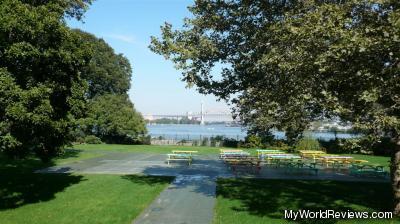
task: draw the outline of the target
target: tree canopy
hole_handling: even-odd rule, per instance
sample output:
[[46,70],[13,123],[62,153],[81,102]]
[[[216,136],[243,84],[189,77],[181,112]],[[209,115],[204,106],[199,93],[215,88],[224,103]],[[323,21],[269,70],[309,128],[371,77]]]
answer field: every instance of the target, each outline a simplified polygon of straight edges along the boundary
[[126,94],[119,95],[113,94],[105,94],[96,97],[89,102],[87,116],[80,123],[80,128],[84,131],[86,135],[93,135],[100,138],[103,141],[107,143],[131,144],[140,143],[147,132],[144,120],[140,113],[135,110],[133,105],[130,101]]
[[81,36],[82,41],[90,45],[94,53],[89,64],[82,73],[82,78],[86,80],[89,86],[87,96],[89,99],[93,98],[97,95],[100,95],[108,93],[117,94],[123,94],[129,91],[132,72],[131,66],[127,58],[120,54],[116,54],[112,48],[102,39],[100,39],[89,33],[79,30],[73,30]]
[[88,65],[82,71],[81,76],[86,82],[88,86],[86,94],[87,102],[85,116],[78,121],[79,124],[74,132],[77,138],[81,138],[92,135],[107,143],[116,143],[135,144],[140,143],[147,131],[143,117],[136,111],[127,94],[130,87],[132,72],[131,66],[129,60],[121,54],[117,54],[103,39],[98,38],[93,35],[80,30],[73,31],[81,37],[82,42],[89,45],[93,53]]
[[[171,24],[165,24],[162,28],[162,35],[160,39],[152,38],[151,49],[171,60],[183,71],[183,79],[191,85],[196,85],[200,92],[213,94],[223,99],[231,99],[243,121],[251,126],[276,127],[301,132],[311,120],[324,116],[339,116],[366,128],[381,127],[378,129],[393,132],[398,125],[398,94],[399,90],[398,63],[399,33],[398,2],[388,0],[378,2],[365,0],[339,1],[221,1],[199,0],[189,9],[195,17],[186,20],[182,30],[173,30]],[[213,77],[212,71],[216,66],[223,67],[220,77]]]
[[[398,143],[398,148],[393,152],[392,171],[393,185],[396,201],[396,213],[400,214],[400,151],[400,2],[395,0],[336,0],[314,0],[298,1],[294,0],[258,1],[231,0],[227,1],[209,0],[197,0],[190,10],[193,14],[192,18],[185,19],[183,28],[175,31],[169,23],[161,27],[162,33],[160,38],[153,37],[150,49],[174,62],[183,73],[183,80],[197,87],[200,92],[213,94],[223,99],[231,101],[237,114],[245,124],[255,131],[267,132],[274,127],[285,130],[288,138],[293,140],[309,125],[310,121],[323,117],[332,117],[337,116],[376,136],[388,136]],[[212,72],[215,67],[222,67],[221,75],[215,78]]]
[[0,149],[14,156],[20,156],[35,152],[41,159],[46,160],[55,155],[62,146],[68,143],[71,139],[69,134],[75,119],[80,117],[85,103],[83,96],[86,86],[79,74],[87,64],[91,56],[91,51],[86,44],[80,42],[79,36],[67,27],[64,20],[65,15],[80,18],[88,5],[91,1],[82,0],[56,1],[38,1],[4,0],[0,2],[0,139]]

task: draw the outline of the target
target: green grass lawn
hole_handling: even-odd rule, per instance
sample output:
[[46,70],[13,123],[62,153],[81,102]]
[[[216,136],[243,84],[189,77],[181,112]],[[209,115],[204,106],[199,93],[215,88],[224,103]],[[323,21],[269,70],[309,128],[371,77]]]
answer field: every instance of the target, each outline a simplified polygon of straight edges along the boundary
[[107,151],[126,152],[149,153],[171,153],[172,150],[191,150],[198,151],[199,154],[218,154],[220,147],[212,147],[190,146],[168,146],[146,145],[129,145],[107,144],[78,144],[73,146],[73,149],[92,151],[103,150]]
[[30,173],[38,169],[56,165],[61,165],[63,164],[75,162],[80,160],[92,158],[104,155],[103,153],[83,150],[78,150],[68,149],[63,153],[48,163],[44,163],[39,159],[33,156],[29,156],[23,159],[11,159],[4,155],[0,153],[0,173],[8,173],[12,172],[23,173]]
[[131,223],[134,218],[139,215],[170,182],[173,179],[169,177],[151,177],[130,175],[126,176],[110,175],[88,175],[50,174],[22,174],[18,175],[10,174],[0,174],[0,223],[5,224],[23,224],[27,223],[34,224],[94,223],[125,224]]
[[29,223],[36,224],[88,223],[105,223],[116,224],[123,223],[128,224],[146,208],[173,179],[169,177],[151,177],[132,175],[121,176],[117,175],[89,175],[67,174],[34,174],[34,170],[50,166],[74,162],[103,155],[103,153],[92,150],[68,150],[47,164],[34,157],[29,157],[19,160],[13,160],[0,154],[0,224],[24,224]]
[[283,219],[285,209],[297,210],[302,209],[319,210],[332,209],[336,211],[391,211],[392,202],[391,195],[391,187],[389,183],[360,183],[352,182],[318,181],[282,180],[240,179],[219,179],[217,189],[217,199],[216,212],[214,220],[214,224],[254,224],[297,223],[319,223],[323,224],[344,223],[400,223],[396,220],[321,220],[317,221],[313,220],[301,220],[293,222]]
[[355,158],[357,160],[365,160],[370,161],[366,164],[378,165],[380,165],[384,166],[387,171],[389,171],[390,159],[390,157],[378,156],[365,155],[351,154],[342,154],[346,156],[351,156]]

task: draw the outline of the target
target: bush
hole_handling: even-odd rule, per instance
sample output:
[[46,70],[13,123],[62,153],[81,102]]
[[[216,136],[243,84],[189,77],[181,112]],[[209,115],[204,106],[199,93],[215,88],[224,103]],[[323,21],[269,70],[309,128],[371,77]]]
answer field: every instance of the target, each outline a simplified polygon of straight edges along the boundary
[[151,145],[151,136],[149,135],[145,136],[144,136],[140,138],[140,144],[147,145]]
[[239,144],[239,141],[235,140],[237,139],[229,138],[224,138],[223,143],[222,141],[222,146],[226,147],[237,148]]
[[248,148],[259,148],[263,146],[262,142],[260,137],[255,135],[249,135],[246,137],[245,144],[244,143],[243,147]]
[[101,139],[93,135],[89,135],[85,137],[85,140],[84,138],[85,143],[90,144],[100,144],[102,143]]
[[201,141],[201,146],[209,146],[209,139],[206,137],[204,137]]
[[379,139],[371,138],[366,136],[359,138],[342,139],[332,140],[328,141],[320,140],[321,145],[326,148],[327,152],[332,153],[367,154],[371,154],[385,156],[390,156],[391,152],[395,147],[395,143],[391,142],[390,138],[386,138],[384,137]]
[[321,150],[321,146],[318,140],[309,137],[305,137],[301,139],[300,139],[295,146],[296,150]]

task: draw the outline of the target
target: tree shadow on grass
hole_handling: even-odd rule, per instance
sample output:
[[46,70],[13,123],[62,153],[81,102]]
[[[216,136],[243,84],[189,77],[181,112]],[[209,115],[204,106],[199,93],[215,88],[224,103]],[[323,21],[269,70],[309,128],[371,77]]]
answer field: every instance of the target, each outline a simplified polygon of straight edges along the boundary
[[68,149],[63,150],[61,154],[56,157],[59,159],[63,159],[72,158],[70,157],[74,158],[79,157],[79,154],[84,150],[74,149],[66,148]]
[[64,191],[68,187],[82,181],[82,176],[67,174],[45,174],[23,173],[13,173],[9,174],[0,174],[0,211],[19,207],[25,205],[54,199],[56,193]]
[[[244,211],[256,216],[266,216],[271,218],[284,219],[284,210],[292,210],[296,211],[300,209],[315,211],[331,209],[335,211],[391,211],[391,188],[389,183],[367,183],[328,181],[283,180],[239,179],[218,179],[217,195],[226,199],[239,201],[242,206],[234,206],[230,208],[237,212]],[[296,221],[298,223],[336,223],[339,219],[323,220],[310,220],[305,219]]]
[[[30,173],[36,171],[34,170],[42,169],[48,167],[54,166],[56,164],[52,161],[50,161],[45,163],[40,160],[40,159],[33,155],[30,155],[25,158],[17,159],[10,158],[2,153],[0,153],[0,173]],[[59,155],[54,159],[64,159],[74,157],[74,158],[78,157],[81,152],[81,150],[70,149],[66,149]]]
[[166,184],[171,183],[174,178],[175,177],[169,176],[151,176],[133,175],[126,175],[121,177],[124,178],[122,179],[128,180],[136,184],[147,185],[153,185]]

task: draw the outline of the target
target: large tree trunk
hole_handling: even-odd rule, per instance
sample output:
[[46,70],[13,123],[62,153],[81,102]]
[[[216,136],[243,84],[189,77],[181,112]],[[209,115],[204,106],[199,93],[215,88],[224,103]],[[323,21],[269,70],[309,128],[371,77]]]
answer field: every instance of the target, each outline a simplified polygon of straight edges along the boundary
[[400,216],[400,136],[398,136],[395,140],[396,145],[391,160],[391,174],[392,186],[394,197],[394,213],[396,216]]

